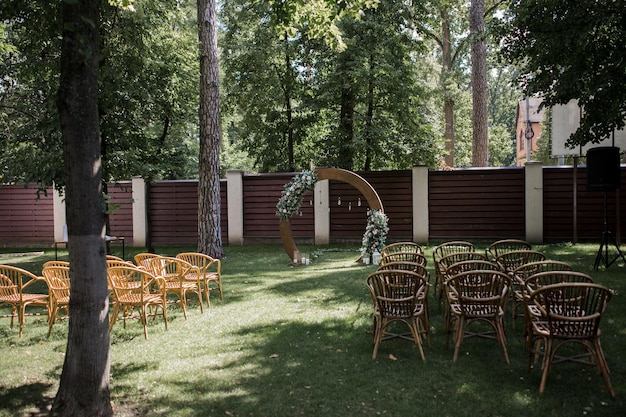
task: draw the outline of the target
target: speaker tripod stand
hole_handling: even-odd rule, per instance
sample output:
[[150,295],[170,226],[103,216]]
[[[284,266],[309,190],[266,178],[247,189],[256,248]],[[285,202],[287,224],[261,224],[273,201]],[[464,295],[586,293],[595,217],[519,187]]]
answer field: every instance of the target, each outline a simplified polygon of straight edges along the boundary
[[[604,201],[604,229],[602,233],[602,240],[595,259],[594,266],[594,270],[598,269],[601,263],[603,264],[605,268],[609,268],[614,262],[621,258],[626,265],[626,258],[620,248],[612,234],[608,229],[608,224],[607,193],[605,190]],[[609,246],[611,245],[615,248],[617,253],[611,261],[609,258]]]

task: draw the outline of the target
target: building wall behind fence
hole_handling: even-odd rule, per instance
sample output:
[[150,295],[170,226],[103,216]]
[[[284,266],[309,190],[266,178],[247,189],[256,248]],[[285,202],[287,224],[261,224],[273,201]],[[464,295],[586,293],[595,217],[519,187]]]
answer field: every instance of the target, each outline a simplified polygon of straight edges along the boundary
[[[520,167],[428,171],[428,239],[434,241],[457,239],[478,240],[493,240],[503,238],[525,238],[525,168]],[[543,241],[600,241],[603,225],[605,192],[587,191],[585,166],[575,169],[571,167],[542,167],[543,183],[534,186],[543,190]],[[0,190],[0,247],[52,246],[59,235],[51,189],[37,199],[37,185],[1,185]],[[153,246],[179,245],[184,246],[197,246],[197,180],[184,181],[157,181],[147,187],[147,228]],[[291,219],[293,238],[301,242],[312,243],[316,240],[314,219],[315,205],[327,200],[330,222],[330,242],[360,242],[366,223],[367,203],[358,190],[346,183],[330,180],[327,196],[316,196],[313,191],[305,195],[300,213]],[[241,200],[243,219],[241,243],[267,242],[280,243],[280,230],[275,207],[285,184],[291,181],[295,173],[241,174]],[[414,233],[413,192],[412,171],[358,172],[377,190],[389,219],[389,241],[412,240]],[[108,193],[116,208],[110,216],[110,234],[125,237],[127,245],[132,245],[137,226],[133,223],[135,207],[130,181],[109,185]],[[607,191],[609,230],[613,231],[620,241],[626,237],[626,191]],[[220,184],[222,241],[227,246],[229,233],[228,181],[222,180]],[[626,183],[626,167],[621,167],[622,184]],[[614,228],[619,221],[620,231]],[[619,213],[615,210],[618,201]]]

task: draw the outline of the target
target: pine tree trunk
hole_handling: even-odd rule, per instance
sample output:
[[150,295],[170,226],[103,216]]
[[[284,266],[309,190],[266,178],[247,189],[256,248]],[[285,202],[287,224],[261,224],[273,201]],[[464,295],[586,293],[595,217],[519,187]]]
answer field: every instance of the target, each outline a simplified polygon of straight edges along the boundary
[[487,110],[488,100],[486,56],[486,50],[484,18],[484,0],[471,0],[470,11],[471,63],[472,61],[472,93],[473,109],[472,120],[473,132],[472,165],[476,167],[488,166],[488,114]]
[[85,0],[78,2],[62,2],[63,34],[60,83],[58,94],[58,107],[64,144],[65,171],[67,187],[65,191],[71,283],[69,331],[67,347],[58,391],[53,403],[52,414],[56,416],[113,416],[109,387],[110,345],[107,316],[108,310],[108,294],[106,272],[104,230],[105,222],[104,201],[101,188],[102,171],[100,151],[100,136],[98,110],[99,12],[100,0]]
[[219,86],[219,76],[217,38],[216,0],[197,0],[200,49],[200,104],[199,108],[200,130],[200,148],[198,194],[198,251],[206,254],[215,258],[221,258],[223,254],[221,235],[220,212],[221,203],[220,196],[220,146],[221,140]]
[[451,36],[448,10],[444,8],[440,10],[440,14],[442,21],[442,51],[443,73],[444,107],[445,133],[444,132],[446,153],[445,160],[446,165],[450,167],[454,167],[455,133],[454,126],[454,100],[451,96],[448,86],[448,79],[451,75],[453,63],[451,41]]

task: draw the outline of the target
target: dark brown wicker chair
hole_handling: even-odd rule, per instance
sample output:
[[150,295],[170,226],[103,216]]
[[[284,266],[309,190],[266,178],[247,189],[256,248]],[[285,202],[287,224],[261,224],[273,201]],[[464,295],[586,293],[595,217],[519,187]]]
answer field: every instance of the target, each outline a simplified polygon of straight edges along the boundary
[[524,240],[516,239],[502,239],[494,242],[488,246],[486,250],[486,254],[490,260],[495,260],[499,256],[507,252],[519,250],[532,250],[532,245],[528,242]]
[[[606,287],[591,283],[562,283],[549,285],[538,289],[530,295],[530,301],[540,312],[541,318],[532,322],[532,341],[528,353],[529,370],[534,350],[533,346],[541,341],[544,346],[544,358],[542,364],[542,376],[539,390],[542,394],[545,389],[548,374],[553,364],[564,361],[568,361],[596,366],[604,380],[610,395],[615,398],[615,393],[610,380],[608,366],[600,342],[601,333],[599,327],[602,316],[611,297],[611,291]],[[564,346],[570,344],[578,344],[583,346],[583,353],[571,355],[570,351],[567,356],[557,356],[557,352]]]
[[[510,286],[510,280],[508,276],[500,271],[488,270],[476,270],[472,271],[465,271],[450,278],[447,283],[456,300],[451,304],[450,309],[453,321],[455,347],[453,362],[457,361],[461,344],[466,337],[481,337],[497,340],[503,351],[506,362],[510,363],[508,354],[504,323],[504,312],[508,290]],[[469,328],[473,322],[485,322],[491,326],[492,331],[470,332]]]
[[[401,270],[378,270],[366,278],[374,306],[374,347],[372,359],[376,359],[379,346],[381,341],[399,337],[404,339],[413,340],[418,347],[422,360],[425,360],[422,344],[422,335],[428,332],[426,296],[428,289],[427,281],[416,272]],[[410,333],[392,333],[388,331],[388,326],[392,323],[398,321],[405,323],[410,328]]]

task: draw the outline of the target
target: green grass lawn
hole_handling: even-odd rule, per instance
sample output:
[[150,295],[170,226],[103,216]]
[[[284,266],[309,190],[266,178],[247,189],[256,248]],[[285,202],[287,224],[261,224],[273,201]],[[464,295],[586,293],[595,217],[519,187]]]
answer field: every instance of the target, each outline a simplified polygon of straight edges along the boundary
[[[626,271],[622,261],[595,272],[592,267],[598,245],[590,244],[537,246],[550,258],[570,262],[576,270],[588,273],[598,282],[617,291],[602,322],[603,344],[617,398],[610,397],[596,368],[572,364],[556,364],[550,373],[545,394],[539,395],[540,370],[527,371],[521,321],[513,329],[509,313],[507,317],[508,346],[512,365],[507,365],[497,342],[481,339],[465,339],[458,362],[452,364],[453,346],[447,347],[442,314],[431,291],[431,347],[425,347],[426,362],[422,362],[415,344],[404,340],[383,341],[376,361],[372,360],[372,305],[364,280],[375,269],[355,262],[359,254],[357,246],[301,247],[301,251],[316,254],[311,265],[292,268],[281,246],[266,245],[226,247],[223,265],[224,302],[213,292],[212,307],[201,314],[196,301],[191,297],[186,321],[177,305],[168,306],[169,331],[158,318],[149,324],[147,341],[139,321],[129,321],[125,330],[119,321],[112,331],[111,397],[118,416],[379,416],[599,416],[618,416],[626,411],[626,305],[622,295],[626,290]],[[37,416],[53,400],[59,380],[67,336],[67,321],[57,322],[49,339],[45,316],[27,317],[23,337],[18,337],[17,327],[9,328],[9,318],[0,318],[0,417]],[[21,266],[38,274],[44,261],[54,259],[54,251],[47,250],[43,255],[0,256],[0,262]],[[171,255],[190,248],[158,248],[158,253]],[[432,246],[426,248],[432,274]],[[127,247],[127,258],[139,250]]]

